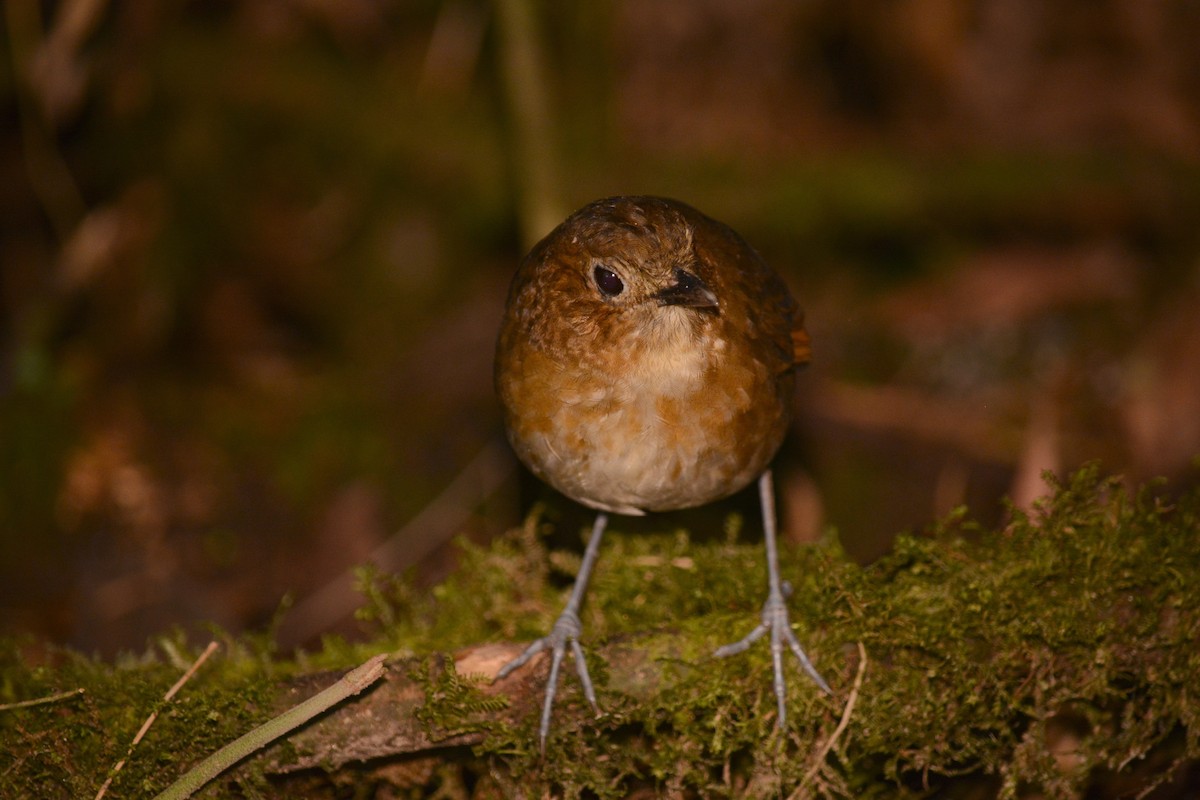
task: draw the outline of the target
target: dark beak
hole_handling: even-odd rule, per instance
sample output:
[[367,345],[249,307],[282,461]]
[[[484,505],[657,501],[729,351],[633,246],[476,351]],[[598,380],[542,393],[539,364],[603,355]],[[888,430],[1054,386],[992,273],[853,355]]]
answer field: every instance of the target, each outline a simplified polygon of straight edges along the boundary
[[676,268],[675,273],[675,282],[669,286],[657,292],[653,296],[661,306],[672,305],[696,308],[718,308],[718,301],[715,295],[699,277],[682,269]]

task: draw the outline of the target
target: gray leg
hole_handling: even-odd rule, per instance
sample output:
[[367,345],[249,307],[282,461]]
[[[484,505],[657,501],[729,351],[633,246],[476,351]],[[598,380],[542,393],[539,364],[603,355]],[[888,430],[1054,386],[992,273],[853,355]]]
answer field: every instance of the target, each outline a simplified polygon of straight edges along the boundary
[[559,669],[567,647],[570,646],[585,696],[594,709],[599,713],[594,690],[578,638],[581,631],[581,623],[578,615],[591,573],[597,558],[601,539],[607,524],[607,514],[601,513],[596,517],[591,537],[587,544],[581,565],[568,602],[549,633],[531,644],[521,655],[504,666],[497,675],[497,680],[502,679],[525,664],[535,655],[547,649],[551,651],[552,661],[546,688],[539,730],[539,746],[543,755],[550,725],[551,712],[557,689]]
[[783,727],[786,721],[786,691],[782,659],[783,650],[785,643],[799,660],[802,667],[824,692],[832,695],[832,690],[813,666],[791,629],[785,599],[791,592],[791,586],[780,580],[776,539],[776,521],[772,477],[769,469],[760,477],[759,481],[768,569],[768,596],[761,611],[761,623],[740,641],[720,647],[714,654],[718,658],[743,652],[769,631],[771,635],[770,644],[774,673],[773,685],[778,705],[777,727]]

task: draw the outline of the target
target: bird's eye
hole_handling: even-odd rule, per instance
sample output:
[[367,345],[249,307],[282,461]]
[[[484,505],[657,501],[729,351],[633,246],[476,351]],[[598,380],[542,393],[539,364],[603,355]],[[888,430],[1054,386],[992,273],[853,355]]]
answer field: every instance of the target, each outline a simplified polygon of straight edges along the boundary
[[593,272],[593,277],[595,282],[601,293],[608,297],[614,297],[620,294],[625,288],[621,278],[614,272],[602,266],[595,266]]

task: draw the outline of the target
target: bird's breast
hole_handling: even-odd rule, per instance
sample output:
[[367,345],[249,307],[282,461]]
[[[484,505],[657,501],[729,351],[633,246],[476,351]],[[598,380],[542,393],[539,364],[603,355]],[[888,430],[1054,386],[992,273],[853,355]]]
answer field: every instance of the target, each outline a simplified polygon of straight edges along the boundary
[[778,376],[746,352],[736,352],[718,335],[694,330],[665,342],[658,333],[623,339],[623,347],[600,349],[584,358],[562,359],[548,353],[528,352],[515,379],[500,382],[509,386],[509,435],[518,454],[535,473],[573,499],[596,508],[630,514],[696,506],[733,493],[759,474],[777,449],[787,423],[787,406]]

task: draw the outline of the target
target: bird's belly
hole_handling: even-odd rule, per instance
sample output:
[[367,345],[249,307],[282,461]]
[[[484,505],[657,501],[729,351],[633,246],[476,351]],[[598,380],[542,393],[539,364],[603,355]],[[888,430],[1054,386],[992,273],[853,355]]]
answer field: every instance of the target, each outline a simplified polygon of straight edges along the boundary
[[764,470],[780,444],[787,421],[786,406],[774,382],[747,382],[744,374],[735,381],[708,380],[678,392],[627,381],[616,385],[575,381],[571,390],[562,393],[538,435],[527,438],[522,457],[536,473],[569,497],[595,508],[629,514],[694,507],[737,492]]
[[628,404],[611,410],[580,430],[587,441],[586,454],[572,477],[577,499],[586,504],[622,512],[665,510],[695,506],[717,499],[741,487],[730,485],[737,481],[735,459],[736,442],[729,440],[730,427],[708,425],[703,427],[687,424],[689,405],[667,396]]

